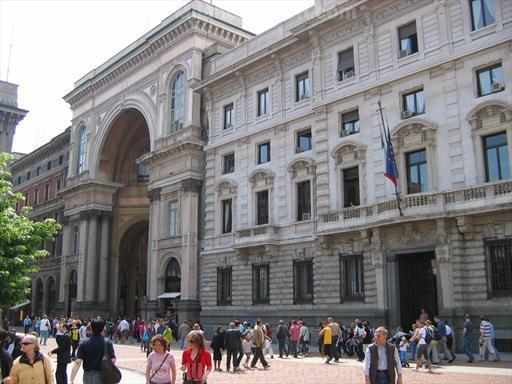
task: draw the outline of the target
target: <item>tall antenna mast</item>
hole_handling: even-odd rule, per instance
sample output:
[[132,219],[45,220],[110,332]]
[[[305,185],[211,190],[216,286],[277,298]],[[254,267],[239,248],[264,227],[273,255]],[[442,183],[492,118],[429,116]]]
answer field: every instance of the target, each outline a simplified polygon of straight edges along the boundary
[[9,77],[10,65],[12,50],[12,46],[14,31],[14,25],[13,23],[11,37],[11,41],[9,47],[9,51],[7,67],[6,80],[8,83]]

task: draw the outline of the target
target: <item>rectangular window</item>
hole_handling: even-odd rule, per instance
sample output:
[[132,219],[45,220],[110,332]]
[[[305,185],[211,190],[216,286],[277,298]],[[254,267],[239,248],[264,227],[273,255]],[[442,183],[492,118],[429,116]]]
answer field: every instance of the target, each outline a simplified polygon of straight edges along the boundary
[[407,182],[407,193],[409,194],[425,192],[429,191],[426,151],[424,150],[418,150],[420,151],[411,152],[406,154]]
[[30,170],[28,173],[27,171],[26,178],[27,181],[30,180],[30,175],[31,177]]
[[511,178],[509,155],[509,147],[507,144],[507,136],[505,131],[494,135],[483,137],[483,141],[485,164],[485,173],[486,181],[489,182]]
[[471,2],[472,30],[476,30],[495,23],[494,6],[495,0],[470,0]]
[[479,70],[476,72],[477,76],[478,92],[477,92],[479,97],[498,92],[503,91],[505,88],[504,84],[505,84],[504,80],[503,69],[501,63],[496,65]]
[[29,205],[29,194],[27,191],[24,195],[25,199],[25,206]]
[[61,189],[62,185],[62,180],[60,177],[56,179],[56,190],[59,191]]
[[226,305],[232,305],[232,294],[231,296],[232,288],[232,267],[228,267],[224,268],[217,268],[217,306]]
[[416,26],[416,22],[415,21],[398,28],[399,40],[399,58],[402,58],[412,54],[418,52],[418,46]]
[[360,205],[359,175],[359,170],[358,166],[353,168],[345,169],[342,172],[344,204],[343,206],[346,208]]
[[270,102],[270,97],[269,90],[270,89],[266,88],[257,93],[258,97],[258,116],[261,116],[267,114],[269,110]]
[[353,47],[343,51],[338,54],[338,67],[337,72],[338,80],[341,81],[354,77],[355,73],[354,56]]
[[263,190],[265,191],[260,191],[256,193],[257,203],[257,225],[261,225],[268,224],[269,220],[269,194],[268,190]]
[[269,275],[269,264],[254,264],[253,267],[253,304],[269,303],[270,296],[269,295],[270,286]]
[[222,233],[231,233],[232,231],[232,199],[222,200]]
[[501,295],[510,295],[512,292],[512,238],[500,240],[491,240],[485,242],[487,256],[489,287],[490,294]]
[[313,260],[302,260],[300,261],[294,261],[294,304],[313,303]]
[[223,174],[227,174],[232,173],[235,171],[235,157],[234,153],[231,153],[223,156]]
[[341,136],[346,136],[360,132],[359,131],[359,115],[358,110],[354,110],[341,114]]
[[262,164],[270,161],[271,157],[270,156],[270,142],[266,142],[268,143],[259,144],[258,147],[258,164]]
[[39,176],[40,174],[41,168],[39,165],[36,170],[36,176]]
[[50,184],[48,183],[46,184],[45,185],[45,201],[48,201],[50,192]]
[[64,155],[60,155],[58,159],[58,165],[62,165],[64,160]]
[[411,117],[417,115],[425,113],[425,104],[423,88],[403,95],[403,102],[402,117],[403,119]]
[[48,170],[46,171],[51,170],[52,166],[52,161],[48,161],[47,163],[47,167],[45,168]]
[[228,129],[233,127],[234,121],[234,108],[233,103],[227,104],[229,105],[224,106],[224,129]]
[[176,200],[172,200],[169,204],[169,235],[171,236],[175,236],[178,234],[179,218],[179,212],[178,201]]
[[39,202],[39,188],[35,188],[34,191],[34,205],[37,205]]
[[296,148],[296,153],[299,153],[307,151],[312,149],[312,140],[311,129],[306,129],[308,130],[304,130],[297,133]]
[[309,76],[308,72],[306,72],[296,76],[296,101],[300,101],[309,98],[310,95]]
[[340,292],[342,301],[349,299],[364,299],[364,272],[363,257],[362,253],[357,255],[340,255]]
[[308,180],[303,182],[297,183],[297,221],[310,220],[311,218],[311,194],[310,181]]
[[20,183],[21,185],[21,178],[22,180],[21,176],[18,176],[17,181],[18,186]]
[[73,229],[73,253],[76,254],[79,252],[79,228],[78,226],[74,226]]

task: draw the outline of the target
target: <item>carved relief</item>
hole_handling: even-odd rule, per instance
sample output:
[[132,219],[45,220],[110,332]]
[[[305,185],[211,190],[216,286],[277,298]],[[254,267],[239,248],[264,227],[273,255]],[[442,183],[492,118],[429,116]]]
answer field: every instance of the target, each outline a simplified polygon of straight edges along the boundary
[[227,179],[225,180],[221,180],[217,185],[216,190],[220,197],[233,196],[237,194],[237,184],[233,180]]
[[316,166],[314,160],[307,158],[300,158],[293,161],[288,167],[288,172],[291,174],[292,178],[296,178],[298,176],[310,176],[315,174],[315,170]]
[[335,160],[337,165],[351,163],[365,160],[366,146],[352,141],[348,141],[339,144],[331,151],[331,155]]
[[286,68],[290,68],[302,64],[310,59],[310,50],[306,50],[292,56],[288,57],[283,60],[283,67]]
[[496,122],[500,124],[512,121],[512,109],[506,107],[502,105],[494,104],[489,104],[482,107],[470,115],[469,121],[471,125],[473,130],[478,130],[485,126],[485,122],[489,120],[497,120]]
[[272,186],[274,182],[274,176],[275,176],[273,172],[267,169],[256,169],[256,170],[252,172],[249,176],[249,181],[251,184],[253,189],[255,188],[267,186]]

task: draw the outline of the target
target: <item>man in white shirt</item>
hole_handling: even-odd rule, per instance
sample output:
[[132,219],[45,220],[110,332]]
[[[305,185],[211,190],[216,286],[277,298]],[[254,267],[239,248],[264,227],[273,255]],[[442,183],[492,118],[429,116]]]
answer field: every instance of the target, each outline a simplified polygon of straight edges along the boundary
[[427,328],[424,321],[418,319],[416,323],[417,329],[415,335],[410,339],[417,341],[418,346],[417,351],[417,356],[415,372],[416,370],[417,372],[421,364],[421,357],[423,356],[427,363],[428,367],[428,372],[432,372],[431,361],[428,352],[427,333]]
[[87,324],[84,322],[82,322],[80,327],[79,330],[79,336],[80,338],[79,343],[81,344],[87,337]]
[[41,344],[42,345],[46,345],[47,340],[49,335],[50,328],[51,326],[49,321],[46,315],[44,315],[43,318],[40,323]]
[[126,318],[123,318],[119,324],[118,327],[119,332],[120,330],[121,338],[121,343],[124,344],[127,339],[128,339],[130,326]]
[[387,342],[388,330],[383,327],[378,327],[374,333],[375,342],[368,347],[365,353],[364,368],[365,380],[365,384],[402,384],[402,368],[398,354],[398,351],[395,345]]

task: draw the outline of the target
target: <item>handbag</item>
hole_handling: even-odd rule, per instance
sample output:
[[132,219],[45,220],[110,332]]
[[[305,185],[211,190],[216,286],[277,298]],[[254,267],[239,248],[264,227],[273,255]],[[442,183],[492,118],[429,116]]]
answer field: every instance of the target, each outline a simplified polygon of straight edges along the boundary
[[115,384],[120,383],[121,379],[122,379],[122,375],[119,369],[112,363],[111,358],[108,351],[107,345],[107,341],[105,340],[104,348],[104,352],[103,356],[101,360],[101,374],[102,380],[104,384]]

